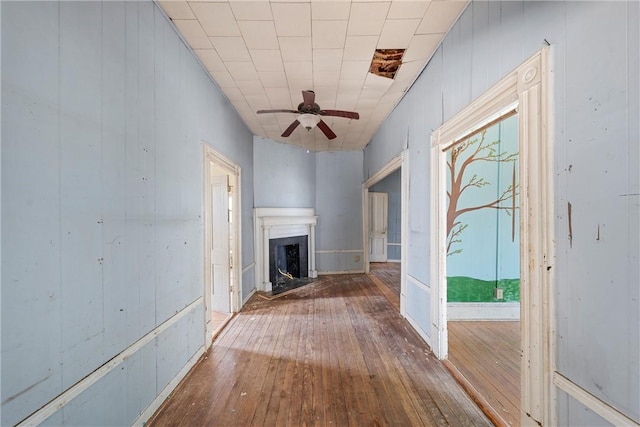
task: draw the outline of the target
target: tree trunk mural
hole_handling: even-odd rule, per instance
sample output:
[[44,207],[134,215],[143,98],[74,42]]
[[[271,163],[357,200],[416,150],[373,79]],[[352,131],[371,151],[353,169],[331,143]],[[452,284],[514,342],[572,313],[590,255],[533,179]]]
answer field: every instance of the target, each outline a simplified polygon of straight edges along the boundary
[[[516,182],[515,162],[518,158],[518,152],[510,153],[500,150],[500,139],[490,142],[486,141],[486,128],[480,135],[463,141],[451,148],[451,155],[447,163],[448,171],[450,175],[450,189],[447,193],[448,200],[447,221],[447,256],[460,253],[462,249],[454,249],[455,244],[462,242],[461,235],[468,226],[460,221],[460,216],[466,213],[483,209],[490,209],[503,210],[513,217],[516,209],[516,198],[519,192],[519,186]],[[481,188],[492,183],[474,173],[471,177],[464,176],[470,165],[476,162],[486,162],[505,163],[510,162],[514,165],[511,183],[498,194],[495,199],[489,200],[485,203],[463,207],[459,206],[460,198],[466,191],[471,191],[475,188]],[[515,224],[512,220],[512,240],[515,233]],[[511,200],[510,205],[504,202]]]

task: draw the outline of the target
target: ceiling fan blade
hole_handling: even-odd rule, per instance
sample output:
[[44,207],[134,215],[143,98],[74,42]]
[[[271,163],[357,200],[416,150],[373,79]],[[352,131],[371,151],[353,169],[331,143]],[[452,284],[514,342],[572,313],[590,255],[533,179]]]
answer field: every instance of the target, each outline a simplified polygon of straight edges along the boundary
[[296,128],[300,123],[298,120],[293,121],[290,126],[283,132],[281,136],[283,137],[287,137],[291,135],[291,134]]
[[359,119],[359,113],[355,112],[339,110],[321,110],[317,113],[324,116],[329,116],[342,117],[352,119]]
[[317,125],[317,126],[325,135],[329,140],[335,139],[336,135],[323,120],[320,120]]
[[303,99],[303,105],[306,107],[313,109],[315,104],[315,95],[314,91],[306,90],[308,91],[302,91]]
[[282,109],[275,109],[271,110],[259,110],[256,112],[257,114],[270,113],[292,113],[296,114],[300,113],[296,110]]

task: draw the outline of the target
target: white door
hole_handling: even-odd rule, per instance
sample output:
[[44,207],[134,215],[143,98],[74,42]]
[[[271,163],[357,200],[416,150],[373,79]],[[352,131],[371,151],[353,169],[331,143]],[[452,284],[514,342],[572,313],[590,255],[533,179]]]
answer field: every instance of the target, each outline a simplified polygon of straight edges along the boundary
[[228,175],[212,176],[211,192],[212,228],[211,266],[212,282],[212,309],[219,312],[230,313],[230,263],[229,240],[229,198]]
[[370,244],[369,257],[369,262],[387,262],[387,226],[388,204],[388,193],[383,193],[369,192],[369,240]]

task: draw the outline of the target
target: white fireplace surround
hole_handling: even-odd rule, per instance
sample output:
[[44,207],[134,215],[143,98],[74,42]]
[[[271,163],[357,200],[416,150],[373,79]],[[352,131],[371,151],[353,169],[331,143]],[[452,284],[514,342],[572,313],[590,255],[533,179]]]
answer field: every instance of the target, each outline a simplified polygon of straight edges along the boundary
[[315,229],[317,222],[317,217],[313,208],[254,208],[254,229],[255,235],[254,250],[256,262],[256,289],[267,292],[272,290],[272,284],[269,279],[269,240],[273,239],[300,236],[308,236],[308,277],[317,278],[315,244]]

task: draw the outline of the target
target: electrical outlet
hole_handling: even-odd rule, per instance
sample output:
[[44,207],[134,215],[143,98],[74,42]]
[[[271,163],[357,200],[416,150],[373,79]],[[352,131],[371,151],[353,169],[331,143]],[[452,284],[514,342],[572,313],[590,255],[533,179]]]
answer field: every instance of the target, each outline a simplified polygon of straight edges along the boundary
[[354,258],[354,262],[358,262],[360,261],[360,257],[359,255],[355,255]]
[[494,298],[497,299],[503,299],[504,297],[503,292],[503,288],[494,288]]

